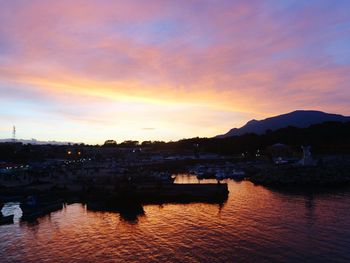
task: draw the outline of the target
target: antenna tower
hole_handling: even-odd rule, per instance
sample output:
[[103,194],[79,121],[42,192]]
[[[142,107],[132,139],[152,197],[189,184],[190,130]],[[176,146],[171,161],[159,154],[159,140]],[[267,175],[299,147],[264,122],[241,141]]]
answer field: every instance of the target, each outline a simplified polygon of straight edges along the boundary
[[17,127],[13,126],[12,137],[12,142],[15,143],[16,141],[16,128]]

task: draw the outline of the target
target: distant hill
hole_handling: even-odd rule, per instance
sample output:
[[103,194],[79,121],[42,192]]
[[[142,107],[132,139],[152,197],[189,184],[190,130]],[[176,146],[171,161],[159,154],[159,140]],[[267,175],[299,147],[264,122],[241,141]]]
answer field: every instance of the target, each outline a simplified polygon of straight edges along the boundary
[[298,110],[289,113],[280,115],[273,117],[267,118],[263,120],[252,120],[248,122],[240,128],[234,128],[229,131],[225,134],[216,136],[216,138],[224,138],[228,137],[241,135],[249,133],[254,133],[259,135],[264,133],[268,130],[272,131],[290,126],[301,128],[306,128],[312,125],[330,121],[343,122],[350,121],[350,117],[347,117],[342,115],[325,113],[326,112],[307,110]]
[[[19,143],[27,144],[40,145],[48,145],[46,144],[55,145],[64,145],[73,144],[75,143],[69,142],[51,141],[39,141],[35,139],[29,139],[31,140],[25,139],[16,139],[16,142]],[[0,139],[0,143],[6,143],[13,142],[13,139]]]

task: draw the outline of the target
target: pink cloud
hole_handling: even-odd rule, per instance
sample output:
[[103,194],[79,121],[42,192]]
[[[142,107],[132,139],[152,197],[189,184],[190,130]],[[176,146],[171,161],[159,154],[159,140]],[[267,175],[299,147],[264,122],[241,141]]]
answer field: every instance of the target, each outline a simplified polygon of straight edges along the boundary
[[[305,3],[294,9],[276,7],[267,1],[69,1],[0,1],[0,46],[4,45],[0,57],[0,81],[11,83],[20,83],[27,93],[42,94],[56,101],[90,98],[96,101],[104,100],[109,101],[129,100],[146,101],[154,103],[188,103],[224,111],[254,113],[259,116],[266,116],[300,108],[314,108],[322,110],[350,114],[350,108],[344,98],[350,99],[350,92],[347,86],[350,80],[349,65],[336,63],[327,51],[333,40],[346,37],[344,25],[350,21],[350,17],[341,6],[328,10],[325,5],[313,6]],[[70,109],[72,114],[79,109]]]

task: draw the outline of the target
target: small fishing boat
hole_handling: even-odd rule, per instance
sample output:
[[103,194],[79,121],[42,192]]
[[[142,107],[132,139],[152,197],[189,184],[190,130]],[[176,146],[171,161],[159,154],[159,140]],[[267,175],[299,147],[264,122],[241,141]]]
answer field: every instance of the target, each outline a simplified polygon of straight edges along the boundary
[[221,180],[226,179],[243,180],[245,177],[245,172],[240,170],[236,170],[234,168],[231,172],[217,171],[216,176],[215,174],[216,179]]
[[212,169],[201,169],[196,172],[196,175],[197,179],[215,179],[215,175],[216,175],[215,171]]
[[227,178],[227,174],[225,172],[221,171],[217,171],[216,175],[215,176],[217,180],[222,180]]
[[235,170],[235,168],[229,176],[229,178],[237,180],[243,180],[245,177],[245,172],[240,170]]

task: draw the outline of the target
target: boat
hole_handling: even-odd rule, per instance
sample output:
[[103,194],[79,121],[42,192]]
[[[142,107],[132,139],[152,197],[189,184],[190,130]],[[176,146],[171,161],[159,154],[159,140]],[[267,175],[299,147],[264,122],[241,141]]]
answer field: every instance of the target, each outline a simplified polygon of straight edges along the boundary
[[277,165],[284,165],[289,163],[289,161],[288,160],[281,157],[277,157],[279,158],[274,159],[274,163]]
[[236,170],[234,169],[230,175],[230,177],[229,178],[237,180],[243,180],[245,177],[245,172],[240,170]]
[[226,179],[243,180],[245,177],[245,172],[240,170],[237,170],[233,169],[232,172],[217,171],[216,176],[215,174],[216,179],[221,180]]
[[215,176],[217,180],[222,180],[227,178],[227,174],[225,172],[221,171],[217,171],[216,175]]
[[214,170],[211,168],[207,168],[199,167],[195,172],[197,179],[215,179],[215,174],[216,174]]
[[166,172],[159,172],[161,173],[156,173],[154,176],[159,180],[164,183],[173,183],[175,179],[175,177],[172,177],[170,173]]
[[1,215],[0,218],[0,225],[10,224],[14,223],[13,222],[14,215],[4,216]]

